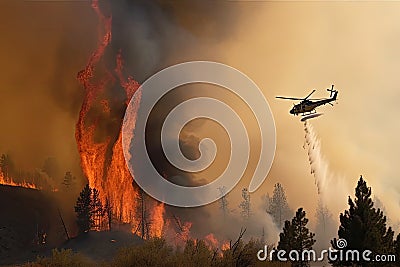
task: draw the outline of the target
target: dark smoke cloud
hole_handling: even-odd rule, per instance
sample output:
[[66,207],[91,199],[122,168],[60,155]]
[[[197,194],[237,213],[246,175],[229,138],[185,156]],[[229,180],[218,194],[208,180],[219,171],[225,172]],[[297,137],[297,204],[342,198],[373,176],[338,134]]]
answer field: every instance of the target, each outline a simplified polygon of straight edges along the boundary
[[216,50],[218,44],[228,40],[233,33],[240,11],[233,5],[223,1],[218,2],[212,1],[159,1],[114,1],[111,6],[113,17],[113,36],[112,45],[115,50],[121,49],[126,60],[126,68],[140,83],[157,71],[172,64],[184,61],[200,59],[216,60],[220,59]]
[[[217,52],[213,52],[221,42],[225,42],[234,31],[238,13],[234,5],[229,5],[224,2],[192,1],[188,2],[182,1],[116,1],[111,3],[111,11],[113,18],[113,29],[112,48],[114,54],[121,51],[125,60],[125,71],[141,83],[147,78],[159,70],[170,65],[180,62],[199,59],[220,60]],[[160,173],[168,172],[167,177],[178,177],[187,176],[183,173],[172,170],[161,151],[159,142],[161,123],[171,108],[184,99],[190,98],[190,94],[181,89],[157,108],[152,114],[148,128],[146,138],[150,154],[155,155],[153,160],[156,164]],[[193,135],[187,134],[181,137],[181,147],[184,153],[190,157],[195,157],[198,153],[197,147],[199,139]]]
[[[225,62],[219,52],[224,43],[229,41],[234,33],[240,16],[238,5],[223,1],[116,1],[111,3],[111,12],[113,16],[113,29],[112,48],[114,54],[121,50],[124,60],[125,71],[134,77],[140,83],[161,69],[174,64],[192,60],[207,60]],[[165,117],[173,107],[185,100],[198,95],[203,91],[213,94],[217,90],[201,85],[192,85],[180,88],[169,94],[157,104],[150,116],[146,130],[146,142],[148,151],[153,162],[159,173],[174,183],[187,186],[194,186],[207,183],[205,181],[176,169],[167,161],[161,149],[160,136],[161,127]],[[220,232],[226,237],[228,232],[236,234],[240,228],[241,218],[234,219],[235,223],[221,231],[221,214],[218,208],[218,203],[204,207],[191,209],[185,208],[167,207],[166,218],[177,216],[184,221],[193,221],[192,232],[196,237],[203,237],[211,232]],[[180,137],[180,146],[184,155],[191,159],[196,159],[199,155],[198,146],[201,139],[198,130],[205,122],[198,122],[186,128]],[[261,233],[261,227],[257,231]]]

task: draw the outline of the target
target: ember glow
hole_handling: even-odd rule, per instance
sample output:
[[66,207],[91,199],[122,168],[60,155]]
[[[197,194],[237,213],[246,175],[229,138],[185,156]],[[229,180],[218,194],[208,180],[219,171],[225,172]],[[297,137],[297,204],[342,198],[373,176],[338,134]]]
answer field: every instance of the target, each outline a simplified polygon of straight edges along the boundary
[[[117,137],[108,136],[101,138],[97,137],[100,123],[106,120],[112,120],[110,102],[114,100],[105,94],[105,90],[118,84],[124,89],[125,99],[121,101],[120,106],[126,106],[133,95],[139,89],[139,84],[131,77],[125,78],[123,74],[123,62],[121,50],[115,57],[115,70],[108,70],[104,63],[103,56],[111,41],[111,17],[105,17],[98,5],[98,1],[93,1],[92,6],[98,16],[100,24],[98,46],[91,56],[84,70],[80,71],[77,78],[84,88],[85,94],[82,106],[80,111],[75,134],[83,171],[89,182],[90,187],[98,189],[103,203],[108,198],[113,208],[114,217],[122,223],[128,223],[132,225],[132,229],[136,229],[141,220],[137,217],[138,203],[138,188],[133,183],[133,178],[127,168],[123,154],[122,145],[122,136],[120,128]],[[161,236],[164,223],[164,205],[156,203],[146,204],[150,208],[151,226],[150,236]]]
[[222,251],[230,249],[230,242],[229,241],[225,241],[221,246],[221,249]]

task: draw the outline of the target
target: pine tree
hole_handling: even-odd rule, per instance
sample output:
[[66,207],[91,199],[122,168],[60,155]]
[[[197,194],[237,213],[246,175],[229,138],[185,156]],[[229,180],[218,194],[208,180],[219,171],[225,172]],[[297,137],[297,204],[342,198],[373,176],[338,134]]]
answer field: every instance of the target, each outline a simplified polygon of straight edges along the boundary
[[316,236],[316,243],[314,248],[319,252],[328,248],[329,247],[331,238],[335,236],[337,231],[337,225],[334,219],[332,214],[327,207],[323,203],[320,199],[317,207],[315,216],[316,220],[315,232]]
[[227,214],[229,213],[228,204],[229,204],[226,197],[226,187],[224,186],[218,188],[219,191],[221,196],[219,200],[220,208],[222,210],[224,218],[225,219]]
[[398,234],[395,241],[394,242],[394,254],[396,258],[396,261],[395,266],[400,266],[400,234]]
[[316,212],[317,226],[319,226],[320,227],[322,232],[326,232],[327,228],[327,224],[329,220],[330,221],[332,217],[332,215],[326,206],[320,201],[319,200]]
[[269,214],[273,217],[274,221],[278,227],[278,228],[282,228],[283,224],[286,220],[289,220],[293,213],[293,212],[289,207],[286,196],[285,191],[283,187],[280,183],[276,183],[274,187],[274,189],[272,197],[268,199],[268,206],[266,211]]
[[239,207],[242,209],[241,214],[244,219],[247,220],[250,218],[251,212],[251,206],[250,197],[250,193],[249,193],[247,188],[243,188],[242,191],[242,196],[243,200],[240,204]]
[[[394,233],[391,228],[392,227],[386,228],[386,218],[381,210],[374,208],[374,204],[371,198],[371,190],[361,175],[355,190],[355,197],[354,202],[350,197],[348,198],[349,210],[345,210],[345,212],[340,214],[340,224],[338,232],[338,238],[347,240],[347,246],[343,248],[344,252],[348,250],[356,250],[361,251],[369,250],[376,254],[392,254],[394,249],[393,240]],[[359,264],[359,266],[384,266],[375,262],[373,263],[363,262],[361,257],[359,262],[332,262],[336,266],[351,266],[355,264]],[[332,246],[337,249],[337,241],[336,238],[331,241]]]
[[80,193],[80,195],[77,200],[75,207],[75,211],[77,214],[77,223],[79,231],[79,233],[84,233],[88,232],[93,224],[92,211],[92,190],[89,186],[88,184],[87,184]]
[[64,178],[62,182],[62,185],[65,187],[66,191],[72,191],[74,188],[76,184],[76,177],[74,177],[70,171],[67,171],[65,174]]
[[[292,261],[292,267],[300,267],[309,266],[308,259],[307,257],[303,258],[301,253],[305,250],[311,250],[315,242],[314,238],[315,234],[309,231],[309,230],[306,226],[308,222],[305,211],[301,208],[299,208],[291,222],[287,220],[284,224],[283,232],[280,234],[280,238],[277,249],[286,251],[286,258],[288,258],[290,251],[297,251],[298,257],[298,261]],[[292,255],[292,257],[297,257],[297,255]]]

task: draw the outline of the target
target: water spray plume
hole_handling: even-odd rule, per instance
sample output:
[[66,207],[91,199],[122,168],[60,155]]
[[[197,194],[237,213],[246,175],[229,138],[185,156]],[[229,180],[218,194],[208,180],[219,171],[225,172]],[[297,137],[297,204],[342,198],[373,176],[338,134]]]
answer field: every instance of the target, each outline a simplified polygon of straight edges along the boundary
[[307,150],[308,157],[311,169],[311,173],[314,177],[316,186],[317,186],[318,194],[322,194],[325,189],[328,169],[328,164],[323,158],[321,151],[321,146],[320,142],[317,137],[311,124],[307,120],[304,122],[305,138],[305,143],[303,148]]
[[316,134],[312,125],[307,120],[304,122],[305,140],[303,148],[307,150],[308,158],[311,169],[311,173],[314,177],[318,192],[320,201],[323,206],[327,206],[332,213],[338,213],[345,209],[347,196],[351,194],[351,189],[342,176],[334,174],[329,168],[329,164],[322,154],[321,143]]

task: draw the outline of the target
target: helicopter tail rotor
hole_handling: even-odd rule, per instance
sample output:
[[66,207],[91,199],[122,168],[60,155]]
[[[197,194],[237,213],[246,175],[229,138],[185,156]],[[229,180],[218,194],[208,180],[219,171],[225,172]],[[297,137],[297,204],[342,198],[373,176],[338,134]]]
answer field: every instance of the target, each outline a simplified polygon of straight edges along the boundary
[[336,91],[335,89],[334,91],[334,86],[333,84],[330,90],[329,88],[326,90],[330,92],[330,96],[332,99],[332,97]]

